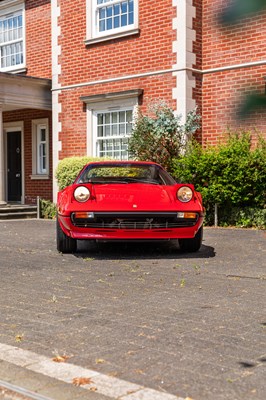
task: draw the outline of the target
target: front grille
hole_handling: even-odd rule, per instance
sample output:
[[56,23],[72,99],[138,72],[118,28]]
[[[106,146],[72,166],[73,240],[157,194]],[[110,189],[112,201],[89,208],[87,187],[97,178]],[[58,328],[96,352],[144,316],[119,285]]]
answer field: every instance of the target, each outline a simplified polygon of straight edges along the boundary
[[198,217],[194,219],[177,218],[177,213],[132,213],[134,214],[126,213],[94,213],[94,218],[76,218],[74,212],[71,218],[74,226],[84,228],[104,229],[123,230],[166,229],[194,226],[198,219]]

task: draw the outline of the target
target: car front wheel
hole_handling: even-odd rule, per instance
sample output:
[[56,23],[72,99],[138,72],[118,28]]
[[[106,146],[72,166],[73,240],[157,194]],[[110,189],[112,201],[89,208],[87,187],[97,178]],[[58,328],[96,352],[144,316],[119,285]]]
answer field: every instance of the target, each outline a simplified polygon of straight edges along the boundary
[[65,234],[61,228],[58,218],[56,222],[57,244],[57,250],[62,253],[72,253],[76,251],[77,247],[77,240],[70,237]]
[[201,226],[194,238],[190,239],[180,239],[178,240],[179,244],[181,250],[185,252],[197,252],[200,248],[202,244],[203,236],[203,226]]

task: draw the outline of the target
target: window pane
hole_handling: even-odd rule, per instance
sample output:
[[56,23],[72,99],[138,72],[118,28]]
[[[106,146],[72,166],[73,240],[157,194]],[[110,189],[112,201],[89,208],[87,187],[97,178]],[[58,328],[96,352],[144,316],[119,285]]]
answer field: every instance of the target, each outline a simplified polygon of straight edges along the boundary
[[103,124],[103,114],[99,113],[101,114],[97,114],[98,124]]
[[127,4],[129,3],[125,2],[122,2],[121,7],[121,12],[123,13],[127,13],[128,9]]
[[112,29],[112,18],[108,18],[107,21],[106,29],[108,30]]
[[1,68],[6,68],[14,66],[23,64],[23,31],[22,27],[23,23],[22,13],[14,13],[16,14],[11,14],[7,17],[3,16],[0,20],[0,42],[1,64]]
[[125,110],[123,111],[117,111],[102,113],[97,114],[97,135],[96,142],[97,156],[103,157],[107,156],[118,159],[128,159],[128,138],[132,131],[132,110]]
[[112,115],[112,123],[117,123],[117,112],[113,112]]
[[110,122],[110,113],[106,113],[105,116],[105,124],[109,124]]
[[129,2],[129,12],[133,12],[134,10],[134,0],[129,0],[128,4]]
[[41,129],[41,141],[45,142],[46,140],[46,130],[45,129]]
[[120,6],[121,5],[117,4],[115,5],[114,6],[114,15],[119,15],[120,13]]
[[37,162],[37,173],[39,174],[43,174],[47,172],[47,131],[45,127],[43,127],[39,126],[37,130],[37,147],[38,151],[37,153],[38,157]]
[[115,136],[118,134],[118,126],[117,125],[113,125],[112,128],[112,135]]
[[[97,24],[100,33],[106,30],[111,30],[116,29],[130,25],[134,24],[134,0],[125,0],[121,1],[113,0],[97,0],[97,10],[98,20]],[[115,1],[115,4],[112,3]]]
[[103,20],[104,21],[100,21],[99,26],[99,31],[101,32],[106,30],[105,27],[105,21]]
[[121,122],[125,122],[125,112],[123,111],[124,112],[119,112],[119,121]]
[[132,115],[132,111],[130,110],[131,111],[126,111],[126,121],[131,123],[132,121],[133,116]]
[[111,17],[113,13],[112,10],[113,12],[113,7],[111,6],[112,7],[107,7],[106,9],[107,13],[107,17]]
[[99,14],[99,18],[102,19],[106,17],[106,10],[107,9],[104,8],[100,9]]

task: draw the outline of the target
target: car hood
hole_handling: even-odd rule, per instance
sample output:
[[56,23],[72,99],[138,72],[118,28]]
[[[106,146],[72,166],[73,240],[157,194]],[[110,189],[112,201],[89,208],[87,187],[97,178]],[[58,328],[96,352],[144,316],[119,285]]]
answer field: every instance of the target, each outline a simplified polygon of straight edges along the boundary
[[152,210],[152,209],[156,210],[168,207],[174,202],[173,192],[172,192],[170,187],[166,186],[160,186],[148,184],[117,184],[112,185],[94,185],[95,195],[95,208],[101,210],[105,209],[110,211],[115,210]]
[[[194,200],[187,203],[179,201],[176,196],[177,190],[184,184],[178,184],[169,186],[165,186],[148,184],[131,183],[129,184],[84,184],[91,192],[91,198],[85,202],[79,202],[75,200],[73,194],[76,187],[81,185],[72,185],[62,190],[58,195],[57,209],[60,214],[68,215],[75,211],[110,212],[128,212],[165,211],[187,210],[192,211],[202,211],[203,209],[201,197],[199,193],[194,191]],[[185,185],[190,187],[194,190],[193,185]]]

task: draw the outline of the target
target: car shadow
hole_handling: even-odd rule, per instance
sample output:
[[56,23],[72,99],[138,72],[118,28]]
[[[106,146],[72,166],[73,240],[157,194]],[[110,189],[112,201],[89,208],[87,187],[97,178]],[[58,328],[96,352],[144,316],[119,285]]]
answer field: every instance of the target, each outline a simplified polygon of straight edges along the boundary
[[79,258],[86,258],[90,257],[101,260],[108,259],[114,260],[121,259],[180,259],[184,258],[189,259],[205,259],[215,257],[216,254],[213,247],[209,246],[203,244],[198,252],[192,253],[185,252],[180,249],[177,241],[157,242],[100,242],[78,241],[78,248],[74,255]]

